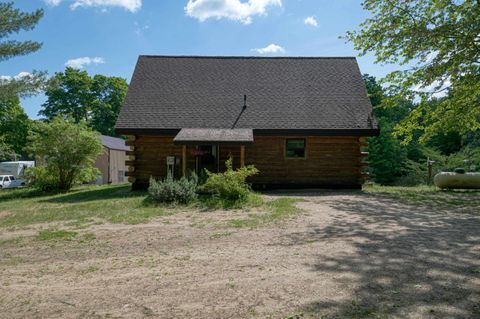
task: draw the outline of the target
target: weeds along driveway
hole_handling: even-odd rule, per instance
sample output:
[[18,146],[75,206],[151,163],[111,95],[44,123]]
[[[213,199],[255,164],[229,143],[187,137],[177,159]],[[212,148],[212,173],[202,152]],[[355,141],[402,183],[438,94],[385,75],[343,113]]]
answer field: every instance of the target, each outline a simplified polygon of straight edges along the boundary
[[[272,198],[287,196],[302,199],[297,204],[304,212],[286,221],[249,228],[219,227],[219,222],[251,214],[263,214],[259,211],[241,212],[204,212],[185,210],[172,215],[161,216],[146,224],[132,225],[101,224],[78,230],[78,236],[67,240],[45,241],[25,239],[8,241],[0,245],[0,317],[9,318],[56,317],[77,318],[106,317],[147,318],[283,318],[287,317],[322,318],[480,318],[480,213],[476,207],[477,197],[469,196],[465,205],[435,204],[431,202],[412,203],[389,195],[343,192],[279,193],[266,195]],[[464,196],[453,194],[456,200]]]

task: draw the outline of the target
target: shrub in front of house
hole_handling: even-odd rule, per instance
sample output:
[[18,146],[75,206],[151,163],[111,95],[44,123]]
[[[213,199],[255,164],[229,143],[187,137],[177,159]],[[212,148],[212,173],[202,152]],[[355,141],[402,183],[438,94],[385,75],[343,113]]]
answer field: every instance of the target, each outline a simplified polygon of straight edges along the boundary
[[226,172],[214,173],[207,171],[207,178],[205,183],[201,186],[201,190],[212,194],[219,197],[221,199],[231,201],[238,201],[247,199],[251,192],[250,186],[246,181],[248,177],[258,174],[258,169],[251,165],[234,170],[232,166],[232,158],[226,161]]
[[150,198],[159,203],[175,203],[186,204],[197,198],[197,192],[198,178],[194,173],[189,177],[183,177],[177,180],[175,180],[170,174],[163,180],[158,181],[153,178],[150,178],[150,184],[148,190]]

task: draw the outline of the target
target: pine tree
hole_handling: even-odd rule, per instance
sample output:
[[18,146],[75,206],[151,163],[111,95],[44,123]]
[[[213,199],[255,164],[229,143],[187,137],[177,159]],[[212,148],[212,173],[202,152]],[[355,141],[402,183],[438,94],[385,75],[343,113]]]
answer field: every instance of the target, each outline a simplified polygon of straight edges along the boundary
[[[5,3],[0,3],[0,62],[10,59],[14,57],[32,53],[40,49],[43,44],[33,41],[19,41],[10,39],[10,35],[25,31],[32,30],[43,16],[44,12],[41,8],[31,13],[26,13],[13,7],[13,2],[7,2]],[[14,96],[23,96],[37,93],[44,82],[45,76],[44,72],[33,71],[30,75],[8,78],[4,78],[0,79],[0,99],[7,98]]]

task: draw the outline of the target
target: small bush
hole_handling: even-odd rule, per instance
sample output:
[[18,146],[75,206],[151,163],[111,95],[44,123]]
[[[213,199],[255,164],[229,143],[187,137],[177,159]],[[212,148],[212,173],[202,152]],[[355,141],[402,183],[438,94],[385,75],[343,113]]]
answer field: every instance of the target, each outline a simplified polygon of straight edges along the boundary
[[233,170],[232,165],[232,158],[226,161],[226,171],[222,173],[214,173],[206,171],[208,177],[204,185],[202,185],[201,190],[208,192],[224,200],[233,201],[245,200],[251,192],[250,188],[246,181],[248,177],[258,174],[259,171],[252,165]]
[[155,180],[154,178],[150,178],[150,184],[148,191],[150,198],[157,202],[166,203],[177,203],[186,204],[190,202],[196,198],[197,194],[196,194],[198,182],[198,178],[195,174],[191,174],[190,178],[183,177],[178,180],[173,179],[172,175],[168,175],[164,180],[160,181]]
[[[54,170],[50,170],[48,166],[36,166],[38,167],[29,168],[26,172],[26,177],[31,185],[35,188],[41,191],[46,192],[66,191],[66,189],[59,184],[59,176]],[[76,184],[80,184],[87,183],[91,182],[99,171],[97,168],[92,167],[88,167],[83,169],[75,178],[72,182],[72,186]]]
[[41,191],[48,192],[53,191],[57,189],[57,181],[56,176],[47,171],[47,169],[43,166],[36,166],[38,167],[31,168],[27,170],[26,176],[34,188],[35,187]]

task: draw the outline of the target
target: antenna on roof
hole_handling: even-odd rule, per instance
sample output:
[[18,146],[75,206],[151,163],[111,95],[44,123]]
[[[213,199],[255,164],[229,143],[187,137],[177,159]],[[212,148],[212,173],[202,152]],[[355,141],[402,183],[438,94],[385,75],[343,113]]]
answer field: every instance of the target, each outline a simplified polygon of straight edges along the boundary
[[246,109],[247,107],[247,95],[244,95],[244,102],[243,109]]

